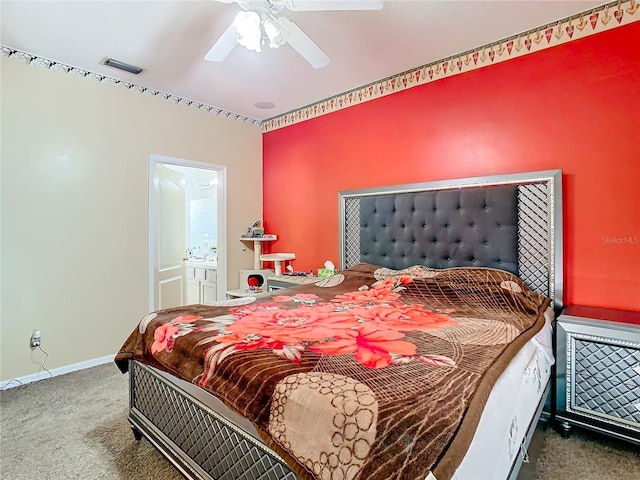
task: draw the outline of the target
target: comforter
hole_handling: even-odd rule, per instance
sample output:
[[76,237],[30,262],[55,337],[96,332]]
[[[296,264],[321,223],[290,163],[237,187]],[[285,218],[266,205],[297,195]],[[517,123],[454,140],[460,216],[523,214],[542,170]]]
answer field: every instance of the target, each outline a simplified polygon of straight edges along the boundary
[[425,479],[430,473],[440,480],[450,478],[466,452],[493,384],[522,346],[542,328],[549,299],[530,290],[517,276],[500,270],[467,267],[438,270],[417,266],[399,272],[362,263],[320,282],[279,291],[267,297],[240,299],[208,306],[194,305],[157,311],[145,316],[120,349],[115,361],[124,373],[132,358],[199,385],[253,423],[265,443],[284,459],[302,480],[336,479],[354,480]]

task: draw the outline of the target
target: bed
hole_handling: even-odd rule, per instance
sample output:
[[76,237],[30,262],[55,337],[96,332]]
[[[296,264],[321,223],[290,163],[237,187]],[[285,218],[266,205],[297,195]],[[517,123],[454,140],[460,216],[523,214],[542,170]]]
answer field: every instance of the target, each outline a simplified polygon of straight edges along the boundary
[[320,282],[278,291],[268,296],[163,310],[145,315],[116,356],[116,364],[130,376],[130,421],[136,438],[147,437],[187,478],[264,480],[369,479],[475,479],[516,478],[549,394],[553,358],[552,335],[554,316],[562,307],[562,171],[554,170],[339,192],[341,272]]

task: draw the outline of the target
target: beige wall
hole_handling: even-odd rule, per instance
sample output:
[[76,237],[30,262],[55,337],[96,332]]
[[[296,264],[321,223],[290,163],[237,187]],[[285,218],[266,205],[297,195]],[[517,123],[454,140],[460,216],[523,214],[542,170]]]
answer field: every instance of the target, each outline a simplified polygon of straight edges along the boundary
[[114,354],[148,308],[148,166],[150,153],[227,166],[227,198],[228,286],[237,287],[239,269],[252,266],[252,251],[243,251],[238,236],[262,214],[262,139],[259,127],[178,105],[154,97],[129,91],[123,87],[25,65],[13,59],[1,58],[1,258],[0,378],[4,380],[37,373],[44,356],[39,350],[30,351],[28,342],[33,329],[41,329],[43,348],[50,354],[45,367],[53,369]]

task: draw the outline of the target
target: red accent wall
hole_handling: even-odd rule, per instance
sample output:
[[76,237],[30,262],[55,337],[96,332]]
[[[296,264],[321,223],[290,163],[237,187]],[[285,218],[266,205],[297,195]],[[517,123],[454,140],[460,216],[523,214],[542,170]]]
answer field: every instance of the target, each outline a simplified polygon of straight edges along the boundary
[[264,134],[264,219],[267,232],[279,234],[270,251],[295,252],[297,257],[293,264],[296,270],[318,270],[328,258],[338,265],[338,192],[342,190],[474,176],[552,169],[563,169],[564,263],[565,303],[640,310],[640,50],[636,42],[640,35],[640,21],[529,55],[430,83]]

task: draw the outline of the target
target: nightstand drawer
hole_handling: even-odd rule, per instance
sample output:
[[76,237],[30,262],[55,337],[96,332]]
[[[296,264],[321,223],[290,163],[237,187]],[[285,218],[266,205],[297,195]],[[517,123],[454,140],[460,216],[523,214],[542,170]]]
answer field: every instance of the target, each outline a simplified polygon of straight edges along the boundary
[[640,350],[606,343],[575,339],[574,351],[575,363],[575,376],[581,378],[594,377],[598,380],[606,381],[613,386],[623,383],[633,383],[640,388]]
[[625,423],[640,425],[640,374],[633,369],[640,364],[640,350],[611,344],[579,339],[574,339],[574,356],[572,382],[572,387],[569,391],[574,391],[570,398],[570,410],[590,414],[601,418],[605,421],[615,419]]

